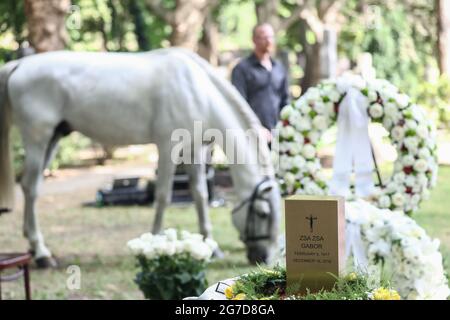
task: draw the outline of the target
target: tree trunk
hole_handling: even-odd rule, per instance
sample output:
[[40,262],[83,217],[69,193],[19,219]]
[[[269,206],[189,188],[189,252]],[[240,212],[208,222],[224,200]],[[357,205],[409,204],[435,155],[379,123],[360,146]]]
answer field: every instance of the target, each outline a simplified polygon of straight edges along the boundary
[[68,38],[65,25],[65,17],[70,8],[71,2],[70,0],[25,0],[25,13],[27,18],[30,44],[35,48],[37,52],[43,52],[55,50],[61,50],[65,48]]
[[280,4],[280,0],[264,0],[266,1],[257,2],[255,5],[256,12],[258,24],[265,23],[269,23],[273,28],[276,34],[279,30],[280,26],[280,18],[278,14],[278,8]]
[[438,19],[438,59],[440,72],[450,77],[450,0],[436,0],[436,4]]
[[201,56],[207,60],[213,65],[217,66],[219,61],[219,37],[220,37],[217,23],[214,19],[213,15],[210,12],[208,16],[205,20],[202,37],[199,45],[198,52]]
[[172,33],[170,37],[170,41],[173,46],[178,46],[187,48],[197,52],[197,49],[201,31],[207,15],[208,0],[177,0],[177,5],[171,23],[172,29]]
[[317,42],[314,44],[306,46],[304,51],[305,59],[304,76],[301,81],[302,92],[306,92],[307,89],[316,85],[320,81],[321,77],[321,60],[320,56],[321,48],[321,43]]
[[184,47],[192,50],[197,51],[203,24],[210,11],[217,5],[218,0],[176,0],[174,9],[169,9],[164,6],[162,0],[147,0],[146,2],[147,6],[151,12],[168,23],[172,28],[170,39],[169,39],[172,46]]

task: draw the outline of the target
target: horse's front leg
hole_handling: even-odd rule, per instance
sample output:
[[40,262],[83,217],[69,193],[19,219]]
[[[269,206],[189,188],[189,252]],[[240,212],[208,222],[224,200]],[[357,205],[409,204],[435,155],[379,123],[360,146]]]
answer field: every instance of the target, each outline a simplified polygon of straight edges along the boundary
[[171,150],[170,145],[166,145],[162,146],[158,146],[159,157],[158,162],[158,173],[156,181],[155,198],[155,215],[152,232],[154,234],[159,234],[162,230],[162,225],[164,210],[170,203],[172,196],[173,179],[175,172],[175,164],[171,157]]
[[208,213],[208,194],[206,178],[205,169],[205,164],[192,164],[186,166],[189,175],[190,183],[190,188],[195,204],[198,215],[199,221],[200,232],[204,237],[208,238],[212,238],[212,229]]
[[21,185],[23,190],[25,200],[24,219],[24,235],[27,237],[36,262],[38,266],[43,268],[50,267],[55,267],[56,263],[50,251],[45,245],[43,235],[40,230],[38,219],[36,214],[35,205],[38,194],[39,187],[42,181],[42,176],[46,155],[46,146],[37,144],[29,144],[25,146],[26,157],[25,161],[24,174],[21,181]]
[[[204,161],[198,161],[196,165],[195,163],[186,166],[189,175],[190,181],[190,188],[195,204],[198,216],[199,221],[200,233],[206,238],[213,239],[212,232],[212,227],[209,216],[208,205],[208,194],[207,183],[206,170]],[[223,258],[224,254],[218,247],[213,254],[217,258]]]

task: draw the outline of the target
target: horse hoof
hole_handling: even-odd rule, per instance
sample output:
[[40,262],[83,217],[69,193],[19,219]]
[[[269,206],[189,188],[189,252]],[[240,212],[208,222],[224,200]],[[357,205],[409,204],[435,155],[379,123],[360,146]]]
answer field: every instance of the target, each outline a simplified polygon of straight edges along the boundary
[[55,259],[51,257],[43,257],[35,260],[36,264],[38,269],[52,269],[57,267],[57,263]]
[[218,249],[215,249],[212,256],[214,260],[221,260],[225,258],[225,254],[219,249],[221,248],[216,248]]

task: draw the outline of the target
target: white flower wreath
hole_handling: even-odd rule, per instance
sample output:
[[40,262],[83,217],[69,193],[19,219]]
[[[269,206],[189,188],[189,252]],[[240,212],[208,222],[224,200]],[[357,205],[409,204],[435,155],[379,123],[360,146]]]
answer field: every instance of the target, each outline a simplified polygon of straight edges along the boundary
[[[346,202],[346,228],[357,228],[361,240],[361,244],[366,255],[367,263],[365,267],[369,269],[378,268],[382,269],[402,298],[411,300],[446,299],[450,295],[450,291],[443,265],[443,259],[439,249],[439,240],[430,238],[423,229],[411,218],[399,212],[394,212],[384,209],[380,209],[363,200]],[[352,240],[348,237],[346,241]]]
[[278,155],[279,168],[278,173],[282,190],[286,194],[324,195],[328,193],[328,187],[317,154],[317,145],[324,131],[336,123],[340,105],[349,87],[356,87],[369,101],[367,111],[371,121],[381,123],[390,135],[392,142],[396,148],[398,156],[395,162],[393,176],[381,187],[377,188],[373,201],[377,207],[403,211],[409,215],[418,209],[420,202],[429,196],[429,189],[435,185],[438,171],[435,128],[421,107],[411,102],[409,97],[401,92],[393,85],[387,81],[378,79],[367,81],[358,76],[353,76],[324,81],[317,86],[309,89],[301,98],[282,109],[279,123],[277,124],[279,145],[274,148],[275,155]]

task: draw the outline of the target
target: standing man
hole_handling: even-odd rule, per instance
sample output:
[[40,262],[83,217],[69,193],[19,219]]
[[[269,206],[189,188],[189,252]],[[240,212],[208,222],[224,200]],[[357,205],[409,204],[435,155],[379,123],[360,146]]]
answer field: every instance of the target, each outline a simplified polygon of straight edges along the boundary
[[289,103],[288,75],[284,67],[281,62],[272,59],[271,54],[273,53],[275,45],[274,30],[270,24],[265,23],[254,26],[253,33],[253,37],[254,49],[252,54],[241,61],[232,71],[232,83],[247,101],[260,120],[262,124],[267,130],[266,134],[269,142],[272,138],[270,130],[274,128],[279,118],[280,109]]

